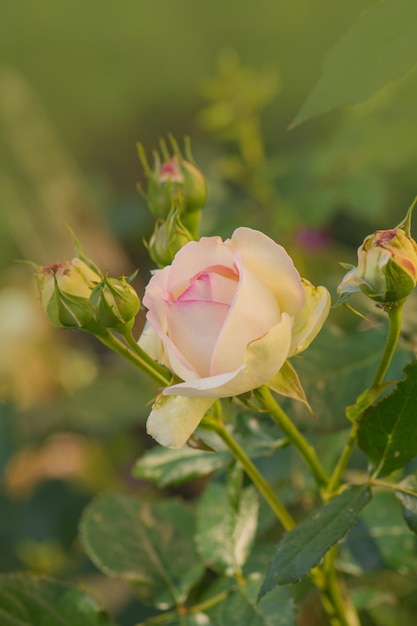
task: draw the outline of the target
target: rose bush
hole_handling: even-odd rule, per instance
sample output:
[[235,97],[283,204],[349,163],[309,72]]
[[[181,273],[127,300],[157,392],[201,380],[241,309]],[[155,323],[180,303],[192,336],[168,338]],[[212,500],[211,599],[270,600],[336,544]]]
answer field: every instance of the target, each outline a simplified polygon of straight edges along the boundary
[[208,237],[187,244],[176,255],[171,265],[155,272],[146,289],[143,302],[147,310],[147,323],[139,341],[142,348],[155,359],[166,366],[182,381],[165,388],[162,396],[174,396],[171,400],[164,398],[156,403],[148,420],[148,432],[163,445],[177,448],[184,444],[215,399],[242,394],[268,382],[290,357],[304,350],[312,341],[324,323],[330,307],[330,295],[324,287],[315,287],[301,278],[287,252],[263,233],[247,228],[238,228],[229,239],[223,242],[219,237]]

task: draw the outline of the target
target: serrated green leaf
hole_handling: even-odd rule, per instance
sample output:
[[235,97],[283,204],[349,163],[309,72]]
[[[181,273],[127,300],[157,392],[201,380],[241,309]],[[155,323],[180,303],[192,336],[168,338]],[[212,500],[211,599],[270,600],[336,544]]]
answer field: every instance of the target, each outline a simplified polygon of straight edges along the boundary
[[417,360],[405,367],[404,371],[405,379],[398,383],[394,391],[377,404],[367,409],[358,431],[358,445],[368,457],[376,466],[375,475],[384,476],[403,466],[417,455],[417,429],[416,408],[417,386]]
[[185,447],[177,450],[159,447],[155,447],[138,460],[133,470],[133,475],[137,477],[153,481],[160,487],[165,487],[169,485],[175,485],[204,476],[220,468],[224,467],[231,462],[231,454],[227,451],[213,452]]
[[275,586],[298,582],[317,564],[327,551],[343,537],[357,521],[360,512],[371,499],[371,492],[368,486],[352,486],[311,514],[291,531],[287,533],[279,543],[270,565],[270,569],[260,592],[260,598],[272,590]]
[[98,497],[85,511],[80,527],[82,542],[89,556],[98,568],[108,575],[120,577],[135,587],[140,599],[162,609],[167,609],[185,601],[190,590],[202,575],[204,568],[194,547],[193,538],[195,526],[193,514],[185,504],[173,499],[149,504],[126,495],[109,493]]
[[257,598],[262,578],[261,574],[254,574],[246,583],[233,593],[212,612],[213,620],[216,626],[296,626],[296,612],[294,603],[288,587],[277,587],[268,596],[263,598],[258,603]]
[[304,390],[298,375],[291,362],[287,360],[282,367],[267,384],[268,387],[277,393],[284,396],[303,403],[307,408],[313,417],[316,417],[315,414],[308,401]]
[[417,49],[415,43],[417,35],[417,3],[413,0],[386,0],[379,3],[359,19],[328,54],[324,62],[322,74],[292,123],[292,128],[310,118],[340,107],[360,103],[371,97],[388,83],[401,77],[411,70],[417,61]]
[[49,580],[29,576],[17,575],[15,576],[0,576],[0,622],[2,626],[114,626],[105,613],[91,596],[77,589]]
[[398,486],[415,492],[415,495],[396,490],[394,493],[403,506],[403,517],[410,529],[417,535],[417,474],[412,474],[403,479]]
[[238,507],[233,506],[230,500],[228,490],[225,486],[218,483],[209,484],[200,500],[197,515],[197,531],[195,539],[197,548],[205,563],[220,573],[230,576],[241,573],[242,568],[248,556],[254,540],[257,526],[259,503],[256,490],[251,486],[242,491]]

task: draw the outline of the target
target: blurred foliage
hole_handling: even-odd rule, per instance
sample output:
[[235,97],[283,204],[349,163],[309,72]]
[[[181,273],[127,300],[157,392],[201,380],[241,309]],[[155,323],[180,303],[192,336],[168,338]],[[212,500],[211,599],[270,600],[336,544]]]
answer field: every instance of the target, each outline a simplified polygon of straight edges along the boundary
[[[65,221],[77,232],[89,256],[104,270],[120,276],[141,267],[134,286],[142,292],[151,266],[143,244],[154,227],[134,186],[141,175],[134,143],[156,145],[159,134],[192,135],[195,159],[208,179],[209,205],[203,212],[203,233],[227,236],[240,224],[258,228],[289,248],[302,274],[313,280],[321,280],[333,291],[342,274],[335,260],[354,260],[356,248],[369,231],[398,223],[416,193],[417,145],[414,132],[417,103],[416,69],[360,105],[317,118],[288,132],[288,127],[320,73],[321,60],[360,13],[375,5],[377,0],[353,0],[347,4],[326,0],[258,0],[256,6],[232,0],[153,2],[127,0],[119,7],[110,2],[5,2],[0,23],[0,394],[0,547],[2,572],[26,570],[84,583],[123,626],[145,619],[155,611],[141,604],[126,587],[97,573],[84,555],[76,535],[82,509],[100,491],[110,488],[139,494],[142,501],[157,501],[162,493],[143,479],[153,478],[145,460],[133,479],[130,468],[151,444],[143,427],[156,387],[91,341],[86,335],[53,331],[44,317],[26,267],[14,263],[14,259],[30,259],[43,264],[72,257],[72,247]],[[389,624],[392,611],[405,626],[415,623],[415,542],[404,525],[396,531],[401,512],[394,498],[375,497],[357,531],[363,550],[348,557],[350,582],[371,625]],[[332,313],[330,330],[319,338],[297,368],[322,423],[314,422],[301,405],[289,408],[302,427],[309,429],[325,461],[338,452],[338,435],[325,434],[333,427],[343,428],[342,405],[354,399],[369,372],[371,363],[364,361],[355,380],[347,373],[352,346],[378,351],[383,335],[378,328],[367,331],[365,344],[363,324],[341,309]],[[236,416],[236,428],[242,439],[252,443],[253,456],[267,478],[273,480],[296,513],[310,511],[313,497],[308,478],[292,452],[263,430],[264,442],[250,426],[244,427]],[[173,464],[163,487],[190,500],[202,491],[205,472]],[[397,378],[417,339],[415,300],[407,307],[403,350],[399,352],[392,375]],[[317,404],[312,381],[317,369],[326,374],[326,395],[338,404],[337,415]],[[263,502],[259,532],[265,544],[264,568],[277,533]],[[331,349],[336,335],[343,346],[343,358]],[[410,555],[400,570],[397,556],[400,550]],[[362,469],[365,459],[358,452],[353,471]],[[373,309],[370,324],[379,327],[381,320]],[[225,468],[224,451],[218,451],[218,467]],[[317,600],[312,596],[309,617],[315,615]],[[178,486],[186,476],[199,480]],[[339,395],[338,376],[346,382]],[[299,592],[310,598],[308,585]],[[204,433],[208,448],[214,442]],[[290,485],[283,478],[291,471]]]

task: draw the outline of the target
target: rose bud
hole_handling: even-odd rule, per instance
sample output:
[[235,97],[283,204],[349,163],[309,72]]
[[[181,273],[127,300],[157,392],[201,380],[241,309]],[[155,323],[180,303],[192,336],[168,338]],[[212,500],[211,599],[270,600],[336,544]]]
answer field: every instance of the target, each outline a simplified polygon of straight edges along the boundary
[[93,319],[93,315],[89,303],[91,291],[97,282],[101,281],[102,277],[92,264],[90,265],[77,257],[69,261],[59,262],[42,268],[35,274],[39,287],[42,306],[54,326],[65,328],[86,328]]
[[193,238],[191,234],[181,221],[179,217],[177,208],[173,207],[165,221],[159,220],[156,223],[154,232],[149,242],[148,247],[150,256],[155,263],[161,268],[170,265],[175,255],[184,245],[193,240]]
[[149,164],[143,146],[139,144],[138,149],[139,157],[143,166],[145,174],[148,180],[147,192],[142,192],[148,203],[150,210],[155,217],[166,218],[174,202],[180,195],[182,212],[186,213],[200,210],[206,202],[207,196],[207,187],[205,178],[194,164],[188,143],[186,143],[186,150],[187,160],[183,158],[182,154],[174,137],[169,137],[174,151],[174,155],[170,154],[165,142],[161,141],[161,148],[162,158],[156,150],[154,154],[154,161],[153,170]]
[[349,271],[343,279],[338,288],[338,293],[342,296],[361,291],[370,298],[380,303],[392,304],[400,302],[406,298],[416,286],[417,278],[417,245],[410,234],[409,224],[411,217],[412,206],[403,222],[397,228],[386,230],[379,230],[366,238],[358,250],[358,267],[351,266]]
[[128,283],[124,277],[118,279],[112,278],[104,277],[102,281],[93,288],[90,297],[90,305],[95,317],[96,321],[101,325],[111,329],[120,330],[128,326],[132,326],[140,307],[140,300],[132,286]]
[[163,445],[176,448],[184,445],[215,399],[243,394],[269,382],[283,366],[288,358],[306,349],[320,330],[329,312],[330,296],[325,287],[315,287],[301,278],[286,250],[261,232],[244,227],[236,229],[231,238],[223,242],[220,237],[205,237],[187,244],[176,255],[171,265],[155,272],[146,288],[143,303],[148,310],[147,319],[139,344],[149,355],[170,369],[181,381],[164,389],[162,395],[172,397],[156,403],[148,420],[148,432]]

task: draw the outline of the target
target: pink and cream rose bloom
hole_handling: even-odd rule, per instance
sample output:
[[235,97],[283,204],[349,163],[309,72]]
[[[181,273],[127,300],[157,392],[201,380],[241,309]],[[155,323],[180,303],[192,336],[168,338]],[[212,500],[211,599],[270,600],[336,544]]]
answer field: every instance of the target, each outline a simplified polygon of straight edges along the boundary
[[259,231],[242,227],[235,230],[231,238],[224,241],[219,237],[205,237],[187,244],[177,253],[171,265],[155,272],[146,288],[143,303],[147,310],[147,322],[138,344],[153,358],[164,365],[182,381],[165,388],[149,416],[147,426],[148,432],[162,445],[175,448],[183,446],[216,398],[237,396],[269,382],[289,358],[306,349],[322,327],[330,309],[330,295],[325,287],[315,287],[301,277],[284,248]]

